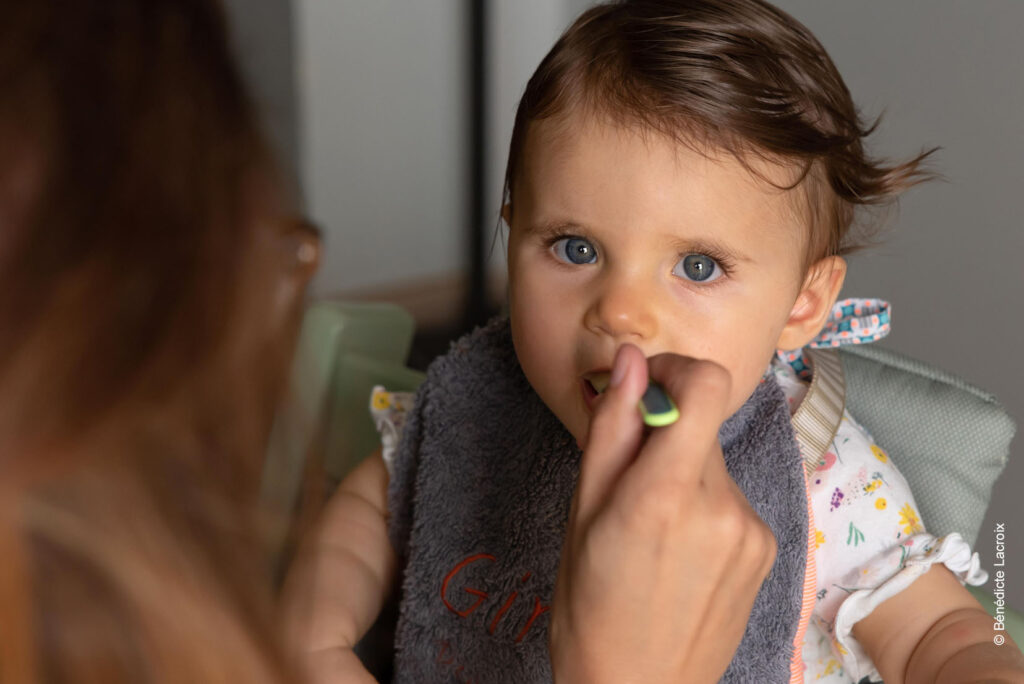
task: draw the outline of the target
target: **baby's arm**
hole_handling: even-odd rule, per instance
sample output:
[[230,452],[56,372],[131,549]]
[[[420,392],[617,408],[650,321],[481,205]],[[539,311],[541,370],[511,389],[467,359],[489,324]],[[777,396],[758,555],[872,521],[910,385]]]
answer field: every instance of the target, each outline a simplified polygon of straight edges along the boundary
[[310,680],[316,684],[331,682],[374,682],[351,649],[374,622],[392,585],[396,561],[388,536],[386,519],[388,473],[379,451],[355,468],[342,482],[324,510],[319,523],[290,571],[285,592],[285,605],[287,634],[293,649],[307,669]]
[[1009,637],[1001,646],[992,642],[995,634],[1006,635],[993,630],[993,620],[944,565],[936,564],[908,587],[880,604],[869,614],[854,625],[853,634],[870,656],[887,684],[937,684],[973,682],[1024,682],[1024,656]]

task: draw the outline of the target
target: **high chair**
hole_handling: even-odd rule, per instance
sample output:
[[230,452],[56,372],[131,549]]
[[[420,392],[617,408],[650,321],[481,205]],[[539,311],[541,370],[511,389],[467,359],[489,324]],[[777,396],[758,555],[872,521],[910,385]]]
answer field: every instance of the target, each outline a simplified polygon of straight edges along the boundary
[[380,384],[394,390],[415,390],[426,376],[404,366],[413,338],[414,322],[411,316],[399,307],[387,304],[342,302],[322,299],[309,305],[303,317],[285,400],[277,413],[270,437],[262,479],[261,500],[266,518],[267,543],[277,561],[286,561],[289,532],[293,529],[303,491],[311,484],[308,475],[315,472],[316,483],[326,497],[352,468],[378,448],[380,440],[369,413],[369,398],[373,385]]
[[[274,425],[264,472],[262,496],[270,518],[270,545],[277,552],[283,547],[299,498],[305,472],[314,464],[322,466],[329,492],[355,465],[380,445],[368,408],[371,388],[378,383],[392,390],[415,390],[425,377],[405,367],[414,329],[412,317],[397,306],[321,300],[310,304],[305,315],[292,371],[290,394]],[[1005,466],[1015,425],[993,396],[944,371],[877,346],[849,346],[838,351],[846,384],[846,405],[855,417],[895,459],[911,488],[928,531],[938,536],[957,531],[975,547],[993,485]],[[1024,615],[1006,607],[1006,630],[1018,644],[1024,645]],[[986,588],[967,588],[994,615],[991,578]],[[984,535],[981,544],[990,543]]]

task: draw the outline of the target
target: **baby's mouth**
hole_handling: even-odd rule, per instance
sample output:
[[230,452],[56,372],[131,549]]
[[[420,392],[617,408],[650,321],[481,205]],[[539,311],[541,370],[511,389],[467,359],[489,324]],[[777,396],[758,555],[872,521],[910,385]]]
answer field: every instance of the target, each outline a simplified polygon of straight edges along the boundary
[[584,375],[581,382],[584,400],[588,409],[593,410],[603,393],[609,385],[610,373],[605,371],[588,373]]
[[590,385],[597,395],[602,394],[608,387],[610,380],[610,372],[597,372],[595,373],[590,373],[585,375],[584,378]]

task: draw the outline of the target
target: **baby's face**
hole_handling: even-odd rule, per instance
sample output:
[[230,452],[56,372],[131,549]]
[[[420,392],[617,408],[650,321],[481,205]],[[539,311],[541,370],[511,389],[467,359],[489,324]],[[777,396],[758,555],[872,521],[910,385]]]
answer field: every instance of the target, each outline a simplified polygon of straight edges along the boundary
[[[736,159],[724,152],[712,159],[664,138],[577,115],[576,119],[546,120],[531,125],[510,217],[509,261],[511,322],[516,351],[527,378],[543,400],[581,444],[585,444],[596,396],[589,379],[611,368],[617,348],[628,341],[650,356],[667,352],[716,361],[731,372],[730,413],[738,409],[755,389],[775,350],[803,283],[801,264],[807,230],[795,214],[792,197],[752,176]],[[764,163],[758,168],[779,185],[792,183],[792,171]]]

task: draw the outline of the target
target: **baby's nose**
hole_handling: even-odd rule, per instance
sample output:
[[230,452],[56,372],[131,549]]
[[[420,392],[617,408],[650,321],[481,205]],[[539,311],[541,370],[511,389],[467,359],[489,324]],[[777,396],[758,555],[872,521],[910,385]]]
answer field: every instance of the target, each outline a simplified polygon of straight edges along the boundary
[[606,277],[594,293],[594,299],[586,314],[586,325],[590,330],[614,337],[623,341],[652,339],[658,333],[658,320],[654,297],[649,286],[638,279],[624,276]]

